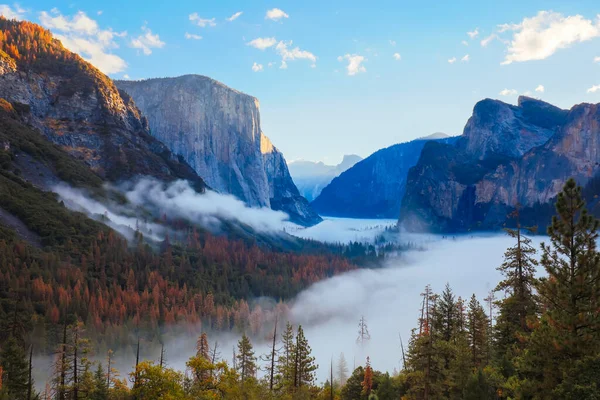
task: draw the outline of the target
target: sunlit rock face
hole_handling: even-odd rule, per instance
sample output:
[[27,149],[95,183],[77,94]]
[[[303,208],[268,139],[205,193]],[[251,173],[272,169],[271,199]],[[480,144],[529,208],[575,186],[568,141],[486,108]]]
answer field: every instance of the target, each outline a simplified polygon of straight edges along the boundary
[[409,172],[406,194],[402,203],[400,222],[409,229],[440,231],[463,231],[501,228],[507,221],[507,214],[520,204],[525,222],[543,227],[549,223],[555,198],[568,178],[573,177],[581,185],[592,207],[597,202],[598,172],[600,168],[600,113],[597,105],[587,104],[576,105],[570,110],[562,110],[542,101],[521,97],[517,107],[492,100],[484,100],[475,106],[474,114],[469,120],[461,137],[455,145],[426,144],[417,165]]
[[223,193],[231,193],[251,206],[268,207],[288,213],[293,221],[306,225],[317,223],[320,219],[297,190],[290,176],[282,154],[273,146],[261,130],[259,104],[257,99],[228,87],[210,78],[197,75],[188,75],[175,78],[164,78],[141,81],[116,81],[117,86],[132,96],[137,105],[148,119],[151,134],[169,147],[171,151],[183,157],[211,188]]
[[197,188],[203,188],[203,182],[191,168],[176,157],[159,141],[150,136],[147,123],[129,96],[119,91],[110,79],[95,68],[54,42],[56,55],[68,54],[60,68],[32,68],[25,64],[18,64],[6,54],[0,55],[0,97],[19,106],[20,116],[23,122],[36,128],[50,140],[63,148],[73,156],[85,162],[99,175],[112,181],[118,181],[141,175],[149,175],[168,180],[180,178],[191,180]]

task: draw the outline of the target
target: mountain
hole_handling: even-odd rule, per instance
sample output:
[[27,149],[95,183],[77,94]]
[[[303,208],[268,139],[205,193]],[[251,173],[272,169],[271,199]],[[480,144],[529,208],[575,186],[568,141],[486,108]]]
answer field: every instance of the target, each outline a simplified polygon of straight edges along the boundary
[[119,91],[110,79],[77,55],[65,49],[59,41],[53,38],[50,32],[35,24],[0,18],[0,97],[13,104],[26,124],[38,130],[52,142],[59,145],[74,157],[85,162],[101,177],[113,181],[120,181],[139,175],[149,175],[168,180],[182,178],[191,181],[197,189],[204,189],[204,182],[185,162],[172,154],[169,149],[149,134],[147,123],[129,96]]
[[404,143],[394,145],[380,150],[353,166],[331,182],[312,203],[315,210],[324,215],[343,217],[366,218],[398,218],[401,200],[406,186],[406,179],[409,169],[417,163],[423,146],[430,141],[446,143],[455,140],[445,135],[441,138],[440,134],[435,134],[434,139],[423,138]]
[[309,201],[313,201],[321,193],[322,189],[326,186],[336,177],[362,160],[362,157],[355,155],[344,155],[342,162],[337,165],[327,165],[322,162],[316,162],[301,160],[290,162],[288,166],[291,175],[301,194]]
[[115,85],[131,96],[148,120],[151,134],[188,162],[197,173],[204,178],[209,186],[221,192],[232,194],[251,206],[268,207],[288,213],[292,221],[305,225],[313,225],[321,220],[298,191],[290,175],[283,156],[264,134],[261,129],[258,99],[235,90],[207,77],[196,75],[187,75],[175,78],[152,79],[141,81],[117,81]]
[[[569,177],[574,177],[590,201],[597,203],[600,165],[600,105],[580,104],[568,110],[563,110],[542,101],[521,96],[516,107],[499,101],[487,99],[477,103],[460,139],[454,145],[434,143],[426,145],[417,164],[409,173],[406,195],[403,200],[400,221],[407,229],[435,231],[466,231],[476,229],[497,229],[507,223],[507,216],[518,204],[521,208],[522,219],[525,224],[545,226],[557,194]],[[590,211],[598,212],[593,206]]]

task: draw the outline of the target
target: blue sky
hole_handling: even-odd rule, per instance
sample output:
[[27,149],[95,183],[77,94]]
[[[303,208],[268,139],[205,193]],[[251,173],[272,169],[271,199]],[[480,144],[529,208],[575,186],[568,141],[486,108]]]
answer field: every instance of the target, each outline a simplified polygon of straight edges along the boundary
[[40,23],[50,29],[70,48],[90,60],[113,78],[139,79],[196,73],[208,76],[260,99],[262,129],[289,160],[304,159],[338,163],[343,154],[355,153],[365,157],[380,148],[439,131],[459,135],[477,100],[489,97],[515,103],[519,94],[528,94],[566,108],[581,102],[600,102],[600,4],[596,1],[511,1],[340,1],[277,0],[263,1],[180,1],[124,0],[88,1],[33,0],[0,5],[1,14]]

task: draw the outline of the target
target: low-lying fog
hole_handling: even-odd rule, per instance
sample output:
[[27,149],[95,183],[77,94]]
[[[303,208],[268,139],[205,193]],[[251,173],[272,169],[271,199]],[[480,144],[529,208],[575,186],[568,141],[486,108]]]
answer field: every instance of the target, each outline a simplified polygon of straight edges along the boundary
[[[373,367],[378,370],[391,372],[401,368],[400,334],[406,349],[412,328],[416,326],[421,304],[420,294],[428,283],[437,294],[449,283],[457,296],[467,299],[475,292],[481,303],[501,278],[495,268],[502,263],[504,251],[513,243],[506,235],[499,233],[491,235],[445,237],[433,235],[412,235],[400,234],[400,243],[410,242],[425,250],[405,252],[400,258],[389,260],[383,268],[359,270],[322,281],[306,289],[290,302],[290,318],[293,325],[302,324],[316,360],[319,365],[318,380],[323,382],[328,377],[330,359],[336,361],[343,351],[350,371],[356,366],[364,364],[366,356],[370,356]],[[362,220],[335,218],[327,218],[319,225],[305,229],[285,221],[285,216],[270,210],[251,210],[233,198],[216,194],[211,195],[224,199],[218,207],[210,206],[187,186],[181,183],[165,187],[152,181],[144,181],[123,191],[135,206],[138,200],[160,212],[178,210],[177,216],[184,216],[196,222],[205,223],[207,218],[232,217],[254,226],[260,230],[284,231],[297,236],[327,242],[373,241],[388,227],[395,224],[395,220]],[[89,200],[85,194],[58,186],[57,191],[73,207],[94,215],[103,215],[114,227],[131,229],[139,220],[114,205],[106,206]],[[167,341],[165,345],[169,366],[185,371],[185,362],[195,351],[195,337],[188,336]],[[218,339],[222,357],[231,362],[233,348],[239,335],[209,333],[211,345]],[[136,356],[128,350],[116,350],[122,377],[130,372]],[[356,345],[360,317],[365,316],[371,338],[363,348]],[[255,352],[257,356],[268,352],[269,342],[254,340]],[[160,226],[148,226],[157,237],[160,233]],[[542,237],[534,239],[537,249]],[[49,361],[38,360],[40,366]]]
[[[400,333],[406,349],[412,328],[417,326],[421,305],[421,296],[425,285],[430,284],[435,292],[442,292],[446,283],[450,284],[456,295],[468,299],[474,292],[482,303],[501,278],[495,268],[502,263],[505,250],[514,243],[505,234],[499,233],[486,235],[446,237],[435,235],[403,235],[402,240],[418,244],[426,250],[406,252],[400,259],[391,260],[381,269],[365,269],[337,276],[315,284],[304,291],[291,302],[291,319],[294,324],[302,324],[316,360],[320,367],[317,375],[320,382],[328,380],[330,359],[334,358],[334,367],[339,355],[343,352],[350,371],[353,366],[364,365],[366,357],[370,356],[373,367],[379,370],[392,372],[401,367]],[[323,225],[292,233],[301,236],[330,241],[354,240],[367,230],[368,235],[377,236],[370,232],[373,226],[385,227],[389,221],[338,219],[327,219]],[[359,319],[362,315],[366,318],[371,338],[362,349],[356,343]],[[171,366],[184,368],[184,360],[179,360],[175,354],[185,354],[187,349],[193,349],[193,340],[186,343],[180,342],[171,351]],[[237,338],[220,335],[217,339],[222,347],[224,358],[231,360],[232,348]],[[254,340],[256,355],[268,353],[270,344],[266,342],[260,343]],[[538,248],[542,238],[537,236],[533,241]]]

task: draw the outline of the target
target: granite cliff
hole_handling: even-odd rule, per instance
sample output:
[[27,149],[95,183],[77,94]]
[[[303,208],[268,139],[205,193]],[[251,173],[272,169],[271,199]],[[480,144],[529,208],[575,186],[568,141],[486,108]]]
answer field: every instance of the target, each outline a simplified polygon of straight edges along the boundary
[[267,207],[288,213],[292,221],[305,225],[313,225],[321,220],[299,193],[291,178],[283,156],[262,132],[260,122],[259,103],[257,99],[230,88],[210,78],[197,75],[186,75],[175,78],[164,78],[139,81],[116,81],[117,87],[130,95],[147,118],[152,136],[166,145],[174,153],[182,157],[214,190],[232,194],[252,206]]
[[15,105],[23,122],[38,130],[52,142],[59,145],[74,157],[84,161],[101,177],[113,181],[123,180],[139,175],[149,175],[168,180],[179,178],[190,180],[199,189],[205,188],[202,179],[182,160],[171,153],[168,148],[149,134],[147,123],[129,96],[119,91],[110,79],[77,55],[65,49],[59,41],[53,38],[50,32],[34,24],[0,18],[0,29],[4,40],[0,40],[0,97]]
[[518,106],[508,105],[499,101],[486,99],[477,104],[461,138],[454,144],[426,144],[417,165],[409,171],[406,194],[402,202],[400,221],[408,229],[439,231],[463,231],[501,228],[507,221],[507,215],[519,204],[525,224],[536,224],[543,228],[556,196],[569,176],[574,178],[592,202],[595,197],[593,189],[597,184],[600,167],[600,116],[599,105],[581,104],[565,111],[542,101],[520,96]]

